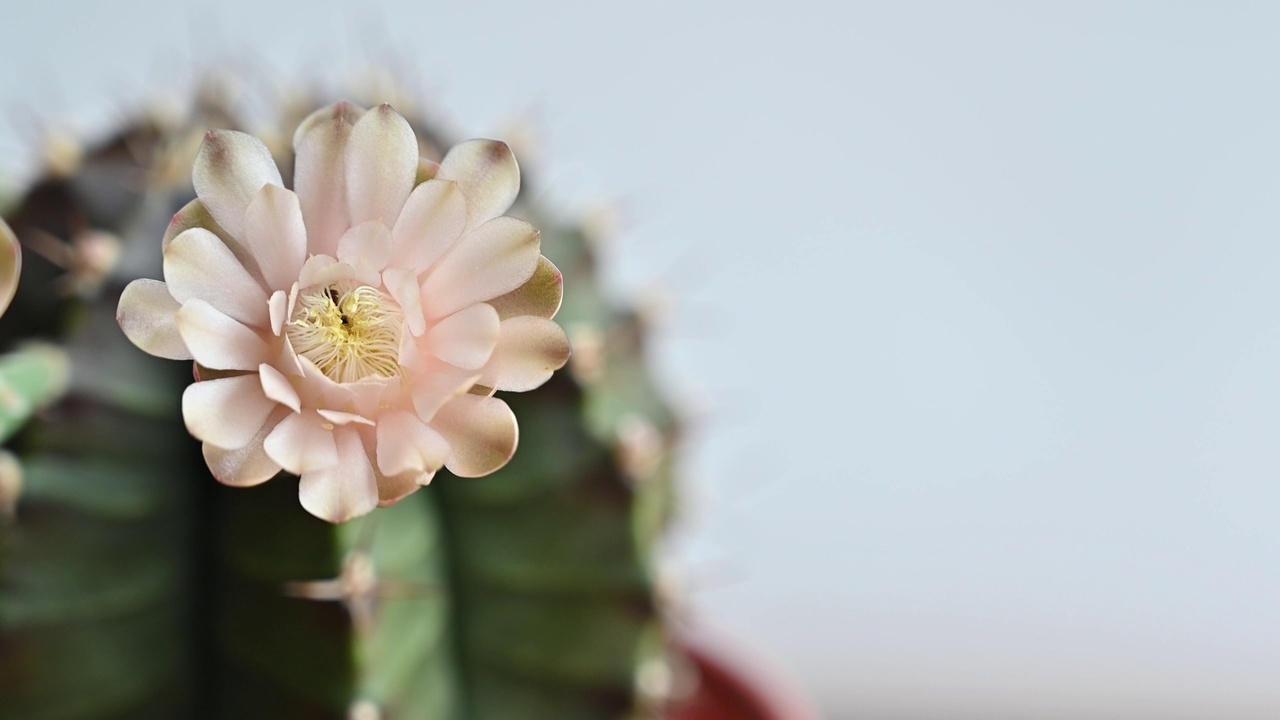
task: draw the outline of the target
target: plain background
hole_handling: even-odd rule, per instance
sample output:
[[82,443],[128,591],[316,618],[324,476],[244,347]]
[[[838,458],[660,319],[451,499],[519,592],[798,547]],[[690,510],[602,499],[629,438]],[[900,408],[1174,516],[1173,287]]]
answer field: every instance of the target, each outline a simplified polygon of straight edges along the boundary
[[199,3],[6,0],[0,33],[0,166],[21,174],[41,126],[91,133],[143,101],[179,97],[201,67],[226,62],[272,94],[304,79],[351,80],[370,64],[393,66],[464,136],[504,134],[517,122],[533,128],[539,152],[525,163],[567,213],[612,204],[624,220],[606,256],[617,295],[661,306],[657,360],[693,431],[684,452],[690,514],[672,544],[695,621],[714,625],[792,677],[835,718],[1280,718],[1280,287],[1280,6],[1268,4],[651,3],[381,2],[215,2]]

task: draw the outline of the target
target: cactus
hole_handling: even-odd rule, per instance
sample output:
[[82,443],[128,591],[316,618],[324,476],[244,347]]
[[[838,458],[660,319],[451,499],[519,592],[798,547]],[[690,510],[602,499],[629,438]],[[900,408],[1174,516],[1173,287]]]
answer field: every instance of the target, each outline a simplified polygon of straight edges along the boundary
[[[655,388],[645,364],[643,318],[609,300],[596,275],[593,243],[581,224],[560,220],[522,198],[511,212],[543,230],[542,251],[566,278],[559,323],[570,330],[577,357],[539,390],[508,398],[523,430],[516,458],[489,478],[463,479],[440,473],[430,486],[396,504],[340,526],[317,520],[298,506],[295,484],[279,479],[251,489],[216,484],[183,426],[178,402],[191,367],[146,356],[127,342],[112,318],[123,286],[136,277],[159,277],[160,239],[171,216],[193,198],[189,171],[200,137],[210,128],[240,128],[234,104],[218,93],[204,93],[183,122],[140,119],[33,185],[6,215],[29,251],[13,307],[0,323],[5,352],[37,339],[69,357],[72,380],[64,398],[23,426],[8,443],[24,469],[15,517],[0,520],[0,718],[92,720],[111,718],[345,718],[493,720],[660,717],[664,711],[674,650],[656,598],[654,555],[672,510],[672,454],[677,421]],[[426,118],[409,114],[425,156],[439,161],[442,133]],[[276,136],[287,137],[301,111],[286,107]],[[293,167],[284,141],[270,144],[281,168]],[[534,280],[558,283],[555,266],[545,265]],[[0,363],[0,381],[20,371],[8,360]]]

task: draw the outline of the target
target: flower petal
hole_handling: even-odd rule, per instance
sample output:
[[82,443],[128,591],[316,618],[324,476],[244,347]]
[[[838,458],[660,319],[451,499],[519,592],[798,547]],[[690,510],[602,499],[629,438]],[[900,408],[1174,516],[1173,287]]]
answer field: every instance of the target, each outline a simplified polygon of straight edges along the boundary
[[428,485],[434,476],[432,472],[417,473],[413,472],[408,472],[392,476],[387,476],[379,472],[376,476],[379,494],[379,507],[385,507],[393,505],[422,487]]
[[496,398],[466,394],[453,399],[442,407],[431,422],[431,426],[444,436],[451,446],[451,455],[445,466],[459,477],[478,477],[492,473],[506,464],[514,454],[518,441],[518,429],[515,416],[505,402]]
[[244,238],[246,209],[264,184],[283,185],[279,170],[266,146],[257,138],[244,133],[226,130],[212,130],[207,133],[197,156],[193,171],[193,185],[198,196],[218,224],[234,238]]
[[253,256],[269,290],[287,290],[297,278],[307,253],[307,235],[298,197],[293,192],[274,185],[264,185],[249,205],[245,214],[246,231],[243,236],[246,249]]
[[257,375],[249,374],[201,381],[188,386],[181,397],[184,422],[191,435],[204,442],[226,449],[239,449],[250,442],[277,404],[263,393],[262,384]]
[[0,218],[0,316],[7,309],[16,293],[21,269],[21,248],[18,240],[8,225]]
[[369,512],[378,505],[379,493],[373,468],[357,432],[352,429],[342,429],[336,433],[338,463],[328,468],[306,472],[300,477],[299,498],[304,508],[315,516],[333,523],[340,523]]
[[393,226],[413,187],[418,167],[418,145],[416,136],[406,120],[386,103],[366,112],[351,130],[345,154],[348,209],[352,226],[371,220],[380,220],[389,228]]
[[176,313],[175,323],[183,342],[198,363],[208,368],[218,370],[252,370],[268,359],[268,347],[255,331],[222,313],[203,300],[194,299],[186,302]]
[[484,368],[479,382],[483,385],[501,390],[523,392],[542,386],[554,372],[564,366],[570,355],[570,346],[564,330],[552,320],[528,315],[510,318],[501,322],[501,335],[493,354]]
[[497,297],[520,287],[532,276],[538,264],[540,233],[527,222],[504,216],[489,221],[465,235],[439,262],[423,282],[424,309],[428,318],[434,319],[446,316],[470,305]]
[[263,441],[288,411],[278,408],[257,431],[252,439],[241,448],[231,450],[204,443],[203,448],[203,455],[214,477],[223,484],[238,487],[249,487],[263,483],[275,476],[282,469],[263,450]]
[[262,391],[268,398],[291,409],[295,413],[301,411],[301,401],[298,392],[284,375],[273,366],[264,363],[259,366],[259,374]]
[[450,364],[466,370],[480,369],[489,360],[499,339],[500,321],[496,311],[488,304],[478,303],[453,314],[432,325],[423,338],[430,353]]
[[386,266],[391,252],[391,236],[387,226],[377,221],[369,221],[356,226],[347,231],[339,241],[337,258],[341,262],[351,265],[363,283],[375,286],[378,284],[379,275]]
[[173,360],[184,360],[192,357],[181,337],[176,324],[176,314],[181,306],[170,294],[166,283],[150,279],[138,279],[130,283],[121,294],[117,310],[117,320],[124,333],[135,346],[152,355]]
[[505,143],[494,140],[477,139],[468,141],[453,147],[442,161],[437,177],[457,182],[466,198],[472,226],[477,226],[506,212],[518,195],[520,184],[519,169],[513,154]]
[[[274,335],[279,336],[289,313],[289,299],[284,290],[277,290],[271,296],[268,301],[268,313],[271,331]],[[291,290],[296,290],[296,282]]]
[[382,275],[383,283],[392,297],[400,307],[406,324],[412,336],[421,336],[426,327],[421,300],[421,290],[416,277],[412,270],[399,267],[392,267],[384,271]]
[[249,325],[264,325],[268,318],[267,297],[262,288],[239,262],[231,250],[215,234],[201,228],[192,228],[177,236],[164,251],[163,265],[165,278],[171,294],[180,304],[192,299],[201,299],[232,318]]
[[264,449],[273,461],[293,474],[300,475],[312,471],[331,467],[339,462],[333,426],[314,412],[291,413],[281,421],[264,440]]
[[466,228],[468,220],[466,199],[457,185],[449,181],[434,179],[425,182],[415,188],[409,197],[393,228],[391,261],[393,265],[421,272],[425,271],[457,241]]
[[232,237],[218,224],[201,200],[198,198],[188,203],[173,216],[162,238],[162,251],[181,233],[192,228],[202,228],[213,233],[227,245],[250,274],[256,279],[260,279],[261,275],[255,259],[236,239]]
[[450,456],[450,444],[437,432],[410,413],[402,411],[394,411],[383,415],[378,421],[376,439],[377,466],[380,472],[390,477],[408,472],[433,472],[439,469]]
[[416,373],[416,380],[411,389],[411,399],[416,413],[423,422],[430,422],[440,408],[451,399],[466,393],[479,377],[479,373],[460,369],[434,358],[428,358],[423,360]]
[[550,319],[554,317],[560,308],[563,297],[563,277],[557,267],[544,257],[540,256],[534,273],[524,284],[512,291],[489,301],[503,320],[514,316],[529,315]]
[[338,240],[351,224],[348,209],[346,171],[346,150],[354,124],[364,112],[346,102],[315,112],[299,126],[294,138],[294,147],[296,152],[294,185],[305,221],[310,253],[336,255]]

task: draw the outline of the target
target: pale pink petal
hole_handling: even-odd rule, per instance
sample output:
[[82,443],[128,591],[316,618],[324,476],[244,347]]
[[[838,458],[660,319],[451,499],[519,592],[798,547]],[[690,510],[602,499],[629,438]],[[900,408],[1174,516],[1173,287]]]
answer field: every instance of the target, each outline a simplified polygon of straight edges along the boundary
[[555,371],[564,366],[570,355],[570,346],[564,330],[552,320],[534,316],[518,316],[501,321],[501,336],[491,357],[482,372],[480,384],[501,390],[522,392],[534,389],[547,381]]
[[0,218],[0,314],[4,313],[15,295],[21,271],[22,258],[21,247],[17,238],[6,223]]
[[554,317],[560,308],[563,296],[563,278],[557,267],[544,257],[540,257],[534,273],[529,280],[513,291],[489,301],[502,319],[524,315],[530,315],[549,319]]
[[348,211],[346,172],[346,148],[354,124],[362,111],[344,102],[313,113],[298,129],[293,140],[296,153],[294,183],[305,222],[310,253],[336,255],[338,240],[351,224]]
[[431,326],[424,337],[424,342],[430,353],[450,364],[463,369],[470,370],[481,368],[489,359],[499,338],[500,322],[496,311],[490,305],[478,303],[442,319]]
[[479,139],[465,142],[453,147],[442,161],[437,177],[457,182],[466,196],[472,227],[502,215],[511,206],[519,192],[520,184],[519,168],[509,147],[500,141]]
[[283,185],[279,171],[268,149],[259,139],[244,133],[226,130],[214,130],[208,132],[197,156],[193,171],[193,185],[198,196],[215,220],[231,237],[244,238],[246,209],[264,184]]
[[280,472],[282,468],[268,457],[263,448],[263,441],[288,411],[278,407],[266,420],[247,444],[240,448],[231,450],[204,443],[203,448],[203,455],[214,477],[223,484],[238,487],[248,487],[260,484],[270,479]]
[[515,416],[505,402],[496,398],[465,394],[446,403],[429,423],[450,443],[451,455],[445,466],[459,477],[478,477],[492,473],[506,464],[514,454],[518,441],[518,429]]
[[352,129],[346,148],[345,170],[348,192],[348,208],[352,226],[371,220],[380,220],[388,227],[392,227],[413,187],[418,167],[418,144],[416,136],[406,120],[386,103],[365,113]]
[[497,297],[520,287],[532,276],[540,257],[538,231],[526,222],[503,216],[489,221],[468,233],[441,259],[423,282],[424,311],[430,319],[444,317],[470,305]]
[[246,230],[243,244],[256,261],[269,290],[287,290],[298,278],[298,274],[307,255],[307,235],[298,198],[293,192],[274,185],[264,185],[249,205],[245,215]]
[[334,425],[339,426],[353,424],[362,424],[368,426],[374,426],[375,422],[359,414],[347,412],[324,409],[320,409],[317,411],[320,416]]
[[164,251],[163,266],[165,277],[170,293],[180,304],[192,299],[203,300],[234,319],[249,325],[265,325],[268,318],[267,297],[262,288],[250,275],[227,246],[214,234],[201,228],[192,228],[177,236]]
[[296,475],[319,469],[329,468],[339,462],[335,439],[334,426],[314,412],[292,413],[284,418],[264,440],[264,449],[271,459],[283,468]]
[[386,266],[391,250],[391,236],[387,226],[377,221],[369,221],[353,227],[342,236],[338,246],[338,260],[353,267],[361,281],[366,284],[376,286],[380,274]]
[[186,302],[176,313],[175,322],[182,340],[196,362],[210,369],[223,370],[254,370],[263,362],[268,360],[269,350],[266,344],[254,330],[220,312],[203,300],[194,299]]
[[427,472],[420,473],[414,472],[408,472],[393,476],[386,476],[379,472],[375,474],[379,493],[379,507],[387,507],[393,505],[422,487],[428,485],[435,473]]
[[412,414],[404,411],[393,411],[382,415],[377,426],[377,467],[384,475],[393,476],[412,471],[418,473],[438,470],[450,456],[450,446],[443,437]]
[[283,290],[276,290],[268,300],[268,312],[271,330],[274,335],[279,336],[289,313],[289,302],[288,297]]
[[301,411],[301,400],[297,391],[286,377],[274,367],[266,363],[259,365],[259,374],[262,390],[266,397],[289,408],[295,413]]
[[421,336],[426,327],[421,300],[421,291],[416,276],[412,270],[398,267],[393,267],[384,271],[382,275],[383,283],[392,297],[400,307],[407,327],[413,337]]
[[354,268],[348,263],[341,263],[327,256],[320,255],[309,257],[300,273],[298,284],[300,288],[306,288],[318,285],[325,286],[344,280],[355,278],[357,274]]
[[181,305],[172,298],[165,283],[149,279],[138,279],[130,283],[121,294],[117,311],[117,320],[125,335],[139,348],[152,355],[169,359],[184,360],[192,357],[178,331],[175,317]]
[[395,223],[392,234],[392,265],[420,272],[425,271],[459,239],[466,227],[468,219],[466,199],[455,183],[442,180],[428,180],[414,189]]
[[466,393],[479,377],[479,373],[460,369],[433,358],[423,360],[410,391],[414,410],[422,421],[430,422],[442,405],[451,399]]
[[303,119],[296,129],[292,140],[292,144],[295,154],[300,152],[306,137],[316,130],[321,129],[336,121],[342,121],[349,125],[354,125],[367,110],[348,101],[341,101],[318,109]]
[[354,429],[344,428],[336,432],[338,462],[327,468],[307,471],[300,476],[299,497],[304,508],[315,516],[333,523],[340,523],[369,512],[378,505],[379,493],[374,471],[359,436]]
[[261,382],[256,373],[201,381],[188,386],[182,395],[182,411],[186,426],[191,435],[202,441],[227,449],[235,449],[245,446],[254,437],[277,404],[264,395]]

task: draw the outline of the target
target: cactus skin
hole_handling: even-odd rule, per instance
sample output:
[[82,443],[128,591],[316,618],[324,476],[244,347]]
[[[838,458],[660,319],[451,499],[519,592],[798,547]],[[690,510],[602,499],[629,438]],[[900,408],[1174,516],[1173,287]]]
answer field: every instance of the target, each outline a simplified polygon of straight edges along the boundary
[[[640,317],[608,303],[595,277],[593,247],[581,227],[540,216],[537,208],[520,202],[511,212],[543,230],[543,253],[565,273],[565,297],[558,321],[598,339],[573,374],[563,370],[538,391],[505,397],[520,419],[521,445],[509,466],[485,479],[459,479],[442,472],[429,488],[352,523],[334,527],[307,514],[297,503],[296,482],[282,477],[250,490],[221,487],[210,477],[177,409],[190,367],[146,356],[128,343],[111,320],[120,289],[135,276],[159,277],[159,240],[171,214],[193,197],[188,178],[198,139],[208,127],[238,128],[230,103],[208,94],[180,127],[140,122],[87,157],[75,175],[48,179],[28,193],[13,216],[19,236],[36,228],[66,239],[72,217],[123,239],[122,263],[97,296],[84,301],[54,294],[58,269],[33,261],[1,337],[41,337],[68,347],[76,380],[70,396],[14,439],[29,480],[15,523],[0,524],[0,718],[351,718],[474,720],[637,718],[661,714],[662,693],[638,692],[638,668],[668,658],[654,583],[656,545],[672,509],[670,446],[678,426],[646,373]],[[396,104],[419,132],[424,155],[436,161],[447,144],[402,101]],[[638,422],[660,441],[638,465],[627,447],[626,430]],[[282,139],[315,103],[284,111],[277,133]],[[293,160],[283,141],[271,147],[286,177]]]

